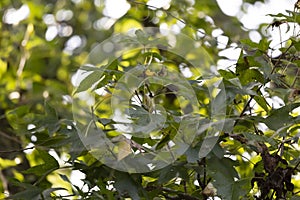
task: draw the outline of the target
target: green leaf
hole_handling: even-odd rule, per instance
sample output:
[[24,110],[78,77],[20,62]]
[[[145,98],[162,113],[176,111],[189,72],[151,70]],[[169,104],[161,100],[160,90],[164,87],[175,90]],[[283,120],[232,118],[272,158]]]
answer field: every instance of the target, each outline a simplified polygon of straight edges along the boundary
[[300,200],[300,196],[294,196],[290,198],[292,199],[290,200]]
[[135,33],[137,37],[137,39],[141,44],[145,45],[149,43],[149,38],[148,34],[139,29],[135,31]]
[[242,39],[239,41],[243,44],[248,46],[252,48],[256,48],[257,49],[259,45],[257,44],[259,43],[256,43],[249,39]]
[[103,74],[103,72],[101,71],[95,70],[82,80],[76,90],[75,93],[84,92],[82,91],[87,91],[87,90],[92,88],[92,86],[98,82],[98,81],[102,79],[101,78]]
[[172,165],[170,165],[166,167],[161,170],[160,173],[158,181],[159,184],[163,184],[168,182],[174,178],[178,176],[176,176],[177,172],[176,167]]
[[[249,192],[251,189],[251,178],[248,178],[244,179],[239,179],[241,180],[227,182],[227,180],[222,180],[225,182],[220,186],[218,183],[214,184],[216,186],[218,194],[219,194],[223,197],[222,199],[226,200],[241,199],[241,197],[245,197]],[[222,177],[221,173],[218,173],[218,180],[221,180],[222,178]]]
[[188,148],[188,149],[185,153],[188,163],[197,163],[197,162],[199,159],[199,151],[200,147],[198,146],[197,146],[193,148],[192,147]]
[[234,167],[234,166],[238,165],[236,164],[238,163],[228,158],[224,158],[220,159],[214,156],[213,156],[207,160],[208,166],[209,171],[213,174],[211,175],[214,176],[214,174],[218,173],[218,172],[223,174],[223,178],[228,180],[234,180],[234,178],[238,178],[238,175]]
[[46,116],[51,118],[58,119],[56,110],[50,105],[48,101],[45,101],[44,106],[45,110],[45,114]]
[[263,173],[265,169],[264,170],[264,165],[263,160],[261,160],[257,162],[254,166],[254,171],[257,173]]
[[270,109],[270,106],[266,100],[263,96],[254,96],[254,100],[268,113]]
[[231,79],[235,78],[236,76],[232,71],[222,70],[223,69],[219,70],[218,71],[223,78],[228,80]]
[[54,191],[63,190],[67,191],[67,189],[63,188],[62,188],[49,188],[45,190],[42,192],[42,194],[45,199],[50,199],[51,198],[52,200],[53,196],[50,194],[53,193]]
[[235,86],[239,87],[234,89],[241,89],[242,87],[241,83],[239,79],[240,78],[235,77],[237,78],[233,78],[229,80],[228,81]]
[[151,58],[155,58],[162,62],[163,61],[165,61],[165,58],[163,56],[156,52],[154,52],[151,51],[143,53],[143,57],[148,58],[146,57]]
[[69,178],[65,175],[63,174],[59,174],[59,175],[63,181],[64,180],[66,182],[70,183],[70,182]]
[[268,16],[275,17],[279,18],[288,17],[288,16],[281,13],[277,14],[268,14]]
[[98,118],[98,121],[104,126],[115,123],[114,120],[106,118]]
[[236,75],[238,75],[239,77],[240,73],[249,68],[249,64],[248,63],[247,58],[245,55],[244,57],[243,50],[241,50],[240,56],[239,56],[236,68]]
[[157,150],[161,149],[171,140],[171,136],[170,133],[167,133],[164,135],[163,136],[157,144],[155,148],[155,150]]
[[244,132],[243,134],[247,139],[251,141],[262,142],[266,142],[273,146],[277,146],[277,143],[275,139],[262,135],[258,135],[253,133]]
[[203,158],[207,156],[213,149],[215,145],[216,145],[219,137],[217,136],[208,136],[210,137],[206,137],[203,141],[201,147],[199,151],[199,155],[198,153],[199,158]]
[[295,47],[298,52],[300,51],[300,40],[298,41],[294,40],[296,39],[291,38],[292,43],[294,47]]
[[268,51],[270,43],[271,43],[271,39],[269,42],[267,38],[264,38],[260,40],[259,45],[259,50],[263,51],[264,52]]
[[29,189],[28,188],[24,191],[18,193],[9,197],[9,199],[13,199],[30,200],[40,200],[41,198],[40,194],[42,193],[43,189],[38,187],[33,187]]
[[65,143],[68,138],[66,135],[54,135],[54,136],[44,139],[38,140],[36,144],[39,145],[41,145],[45,147],[51,147],[49,148],[59,147],[64,144],[65,144]]
[[[34,124],[38,127],[43,128],[47,130],[49,135],[51,136],[59,130],[60,126],[60,121],[59,123],[58,115],[55,108],[53,106],[52,107],[48,101],[45,101],[44,104],[45,113],[44,117],[40,118],[36,117],[35,122]],[[39,140],[38,142],[40,142]]]
[[216,156],[218,158],[222,159],[223,158],[225,153],[224,150],[220,145],[221,144],[216,143],[218,144],[215,144],[213,150],[212,151]]
[[20,106],[12,110],[7,111],[5,115],[9,123],[15,130],[22,131],[23,133],[27,131],[27,125],[31,122],[33,121],[33,116],[30,112],[30,107],[27,105],[23,105],[25,106]]
[[45,163],[35,166],[34,166],[24,171],[24,173],[28,174],[32,173],[38,176],[44,176],[59,168],[59,165],[55,158],[53,158],[50,154],[45,151],[41,150],[37,150],[41,158],[44,162]]
[[273,130],[277,130],[281,128],[286,125],[291,123],[293,119],[293,117],[288,114],[294,109],[300,106],[300,103],[295,103],[293,104],[287,105],[282,107],[278,109],[271,110],[270,114],[264,121],[264,122],[269,128]]
[[234,178],[238,178],[238,175],[234,167],[238,164],[237,163],[228,158],[224,158],[220,159],[216,157],[212,157],[207,160],[208,165],[207,166],[208,171],[210,175],[213,179],[214,180],[213,184],[217,189],[217,193],[223,197],[222,199],[229,199],[227,200],[235,199],[239,199],[239,197],[246,195],[250,190],[250,183],[251,179],[244,179],[236,180],[235,182]]
[[116,173],[116,180],[114,186],[120,194],[123,194],[128,193],[130,197],[134,200],[139,200],[140,198],[138,192],[139,194],[139,189],[141,189],[133,179],[130,174],[121,172],[117,172],[119,173]]
[[259,81],[257,82],[264,83],[264,78],[262,74],[256,69],[247,69],[245,70],[240,72],[239,78],[242,85],[246,85],[252,82]]

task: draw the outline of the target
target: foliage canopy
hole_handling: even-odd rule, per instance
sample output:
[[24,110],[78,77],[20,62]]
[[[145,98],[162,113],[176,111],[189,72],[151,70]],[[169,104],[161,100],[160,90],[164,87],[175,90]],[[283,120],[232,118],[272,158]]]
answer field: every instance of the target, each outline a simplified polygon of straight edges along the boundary
[[[300,131],[300,80],[299,1],[292,5],[290,11],[269,15],[275,20],[269,24],[261,24],[256,30],[249,30],[242,25],[238,17],[225,15],[215,0],[187,1],[171,1],[164,6],[155,6],[146,1],[128,0],[123,6],[129,6],[123,16],[109,14],[107,10],[109,1],[62,0],[58,1],[49,0],[19,1],[1,0],[0,5],[1,12],[0,59],[0,198],[17,199],[186,199],[196,200],[217,197],[224,199],[300,199],[300,181],[299,177],[300,161],[299,141]],[[270,33],[278,29],[281,39],[283,26],[291,33],[288,39],[274,46]],[[225,51],[239,51],[239,56],[228,66],[222,66],[219,61],[232,59],[223,55]],[[84,175],[83,186],[73,181],[78,172]],[[241,12],[258,1],[244,0]],[[259,41],[252,41],[248,34],[253,31],[260,35]]]

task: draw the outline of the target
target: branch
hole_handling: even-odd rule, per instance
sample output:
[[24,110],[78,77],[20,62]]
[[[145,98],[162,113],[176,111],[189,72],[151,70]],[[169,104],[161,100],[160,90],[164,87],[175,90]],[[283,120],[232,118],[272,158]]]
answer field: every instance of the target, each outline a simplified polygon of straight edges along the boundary
[[16,137],[11,136],[4,132],[0,131],[0,135],[8,139],[17,143],[22,144]]
[[0,171],[0,179],[2,183],[2,188],[5,195],[5,193],[9,193],[8,190],[9,192],[8,187],[8,182],[5,176],[3,174],[1,169]]
[[34,146],[30,147],[29,147],[21,149],[14,150],[0,151],[0,153],[11,153],[18,152],[22,152],[26,150],[34,149],[36,147]]
[[27,49],[26,50],[26,46],[34,30],[34,28],[33,24],[29,23],[25,32],[24,37],[22,41],[20,46],[21,48],[21,57],[20,59],[18,68],[16,73],[17,75],[17,86],[19,89],[21,82],[21,76],[23,72],[26,62],[29,56],[29,53]]

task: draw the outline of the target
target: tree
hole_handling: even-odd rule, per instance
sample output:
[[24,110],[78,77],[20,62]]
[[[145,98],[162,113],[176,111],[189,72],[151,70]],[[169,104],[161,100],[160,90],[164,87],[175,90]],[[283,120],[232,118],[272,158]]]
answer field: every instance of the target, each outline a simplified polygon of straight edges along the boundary
[[[86,1],[80,0],[64,1],[11,1],[5,0],[0,2],[1,9],[0,78],[0,136],[0,184],[1,198],[16,199],[195,199],[210,199],[217,197],[224,199],[299,199],[300,190],[299,173],[300,164],[299,139],[300,124],[299,37],[299,0],[285,13],[270,15],[275,20],[270,24],[262,24],[256,30],[262,38],[257,42],[249,40],[249,30],[242,26],[237,16],[226,16],[220,9],[217,1],[173,1],[160,6],[147,1],[129,0],[122,5],[123,12],[109,14],[108,6],[119,6],[113,1]],[[239,50],[240,54],[232,66],[222,68],[216,63],[223,58],[221,52],[229,49]],[[269,33],[278,29],[281,37],[283,25],[294,33],[286,40],[280,41],[279,50],[271,45],[272,39]],[[84,174],[84,189],[71,180],[77,170]],[[257,1],[244,0],[243,5],[251,5]],[[220,40],[221,36],[229,40]],[[215,36],[217,30],[220,34]]]

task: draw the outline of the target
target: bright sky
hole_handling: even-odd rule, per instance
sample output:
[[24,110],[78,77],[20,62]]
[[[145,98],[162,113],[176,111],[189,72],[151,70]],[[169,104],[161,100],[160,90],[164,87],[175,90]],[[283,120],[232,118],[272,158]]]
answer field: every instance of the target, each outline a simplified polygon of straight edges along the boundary
[[[284,13],[286,14],[285,10],[293,10],[295,0],[266,0],[266,3],[257,2],[253,5],[249,4],[242,6],[242,0],[230,0],[232,1],[217,0],[220,7],[224,13],[230,16],[237,16],[240,20],[244,27],[250,30],[258,28],[260,24],[265,23],[272,23],[273,19],[271,16],[267,16],[267,14],[273,14]],[[280,41],[284,41],[292,35],[293,35],[293,29],[287,32],[286,31],[288,26],[284,23],[281,27],[281,40],[280,39],[279,29],[274,27],[273,32],[269,30],[273,40],[270,46],[276,49],[280,48]],[[231,59],[235,59],[238,58],[240,51],[239,49],[231,50],[226,50],[220,55],[227,56]],[[254,31],[250,31],[249,36],[252,41],[257,42],[261,39],[261,35],[257,31],[253,30]],[[224,67],[229,66],[235,62],[218,61],[220,62],[218,64]],[[280,51],[276,51],[271,55],[275,56],[279,55]],[[245,10],[247,12],[242,12],[241,9]],[[297,31],[299,31],[299,27],[298,25]]]
[[[259,42],[262,37],[258,32],[253,29],[257,29],[261,23],[272,23],[273,18],[266,14],[271,14],[286,13],[285,10],[293,10],[295,0],[266,0],[265,3],[257,2],[253,5],[250,4],[242,5],[242,0],[217,0],[218,3],[221,9],[226,15],[233,16],[237,16],[240,20],[244,27],[250,30],[252,29],[254,30],[249,32],[249,38],[255,42]],[[106,0],[106,6],[104,14],[109,17],[114,18],[116,20],[125,14],[130,9],[130,5],[124,0]],[[292,35],[293,35],[293,29],[287,32],[286,31],[288,26],[284,23],[281,27],[281,40],[280,39],[279,29],[277,28],[270,32],[273,41],[270,45],[271,47],[276,49],[280,48],[280,41],[284,41]],[[220,54],[220,56],[225,56],[229,58],[229,60],[222,60],[218,61],[218,68],[227,68],[233,64],[234,64],[240,53],[240,49],[233,47],[233,48],[224,50]],[[149,0],[147,4],[154,7],[167,9],[170,6],[171,0]],[[220,35],[217,40],[222,43],[227,43],[228,37]],[[280,53],[280,51],[275,51],[271,54],[274,56],[278,56]],[[163,28],[165,29],[166,24],[162,24]],[[300,30],[298,25],[296,33]],[[194,0],[190,0],[188,1],[194,2]],[[112,22],[109,27],[113,24]]]

